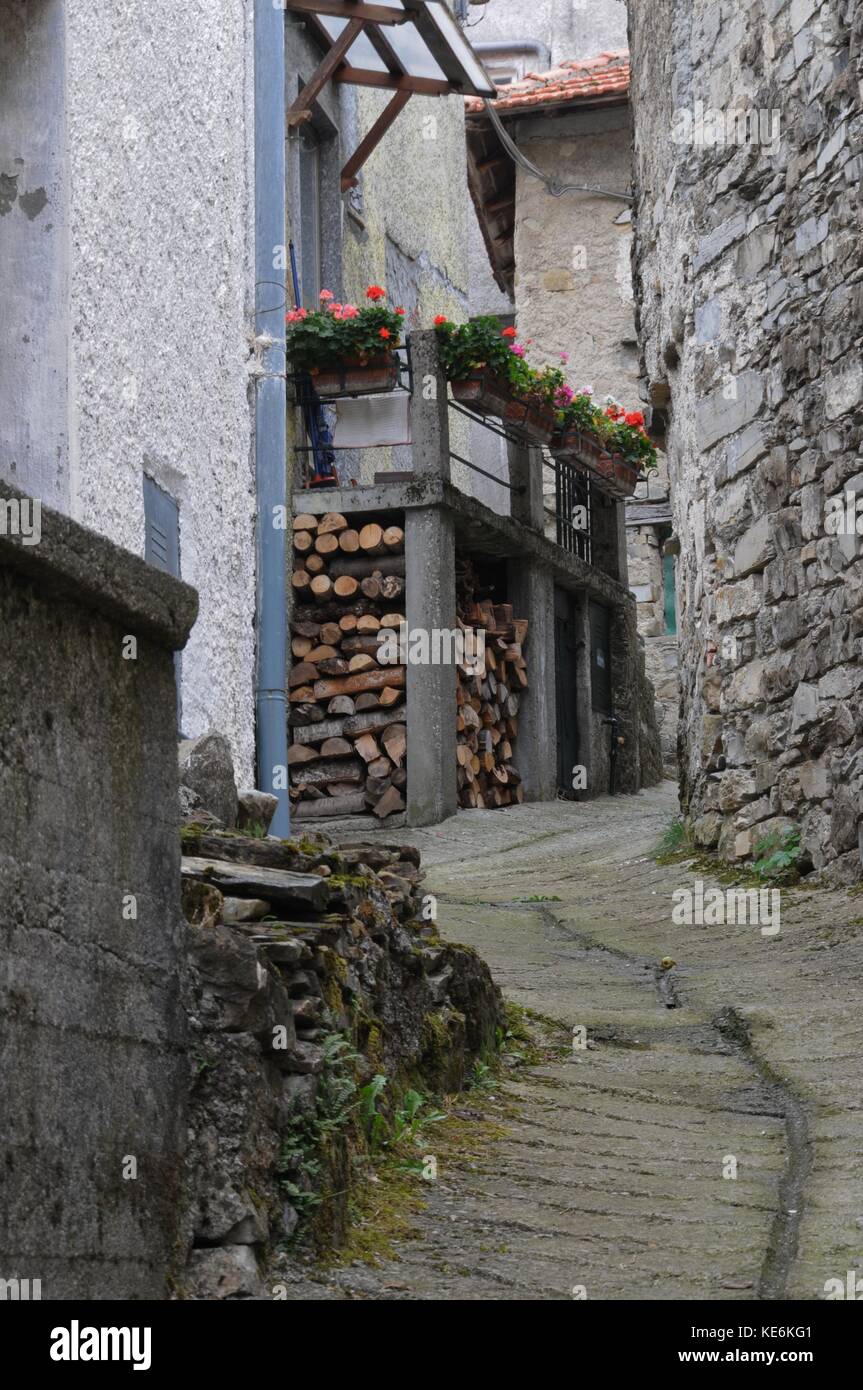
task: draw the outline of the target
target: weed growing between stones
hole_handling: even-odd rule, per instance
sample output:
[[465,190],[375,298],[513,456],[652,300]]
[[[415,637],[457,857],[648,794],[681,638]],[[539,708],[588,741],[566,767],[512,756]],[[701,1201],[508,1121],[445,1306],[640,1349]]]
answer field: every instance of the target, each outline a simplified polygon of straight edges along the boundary
[[694,844],[688,824],[682,818],[678,817],[671,821],[662,834],[652,852],[651,856],[657,863],[666,864],[694,853]]
[[800,877],[800,862],[803,853],[799,828],[789,827],[781,834],[776,832],[761,839],[755,846],[756,858],[751,868],[758,879],[775,882],[790,883],[797,882]]

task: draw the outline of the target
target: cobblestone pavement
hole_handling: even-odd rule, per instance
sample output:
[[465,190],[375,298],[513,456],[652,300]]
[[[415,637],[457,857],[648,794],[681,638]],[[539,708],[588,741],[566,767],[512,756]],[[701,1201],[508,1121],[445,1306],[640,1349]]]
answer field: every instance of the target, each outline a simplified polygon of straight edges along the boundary
[[503,812],[466,812],[433,830],[398,833],[421,847],[443,934],[474,947],[488,960],[507,998],[563,1026],[587,1030],[588,1050],[562,1049],[550,1063],[517,1072],[502,1090],[516,1105],[502,1138],[490,1144],[477,1164],[455,1164],[428,1186],[428,1209],[416,1221],[417,1232],[381,1270],[351,1265],[298,1297],[432,1299],[563,1299],[582,1288],[588,1299],[823,1299],[825,1280],[863,1271],[863,1071],[860,1064],[863,899],[847,893],[782,889],[780,934],[767,938],[757,925],[673,926],[672,892],[710,879],[691,864],[656,865],[648,854],[676,811],[676,788],[669,782],[633,797],[517,807]]

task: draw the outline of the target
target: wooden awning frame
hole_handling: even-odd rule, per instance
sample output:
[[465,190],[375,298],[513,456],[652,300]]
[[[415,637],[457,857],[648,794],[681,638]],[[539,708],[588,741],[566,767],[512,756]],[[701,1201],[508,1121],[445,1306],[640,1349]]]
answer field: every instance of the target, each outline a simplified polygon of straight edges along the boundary
[[[414,94],[437,96],[455,93],[463,96],[495,94],[489,78],[486,90],[478,87],[435,21],[424,0],[403,0],[401,11],[367,0],[287,0],[286,9],[302,17],[323,53],[319,66],[287,112],[288,128],[295,127],[312,118],[314,102],[328,81],[393,91],[393,97],[341,171],[341,189],[343,193],[358,183],[357,174]],[[387,28],[412,23],[435,63],[444,75],[443,79],[410,73],[387,36]],[[385,70],[380,71],[354,66],[350,61],[350,50],[362,33],[367,37]],[[345,19],[347,25],[335,39],[327,32],[319,16]]]

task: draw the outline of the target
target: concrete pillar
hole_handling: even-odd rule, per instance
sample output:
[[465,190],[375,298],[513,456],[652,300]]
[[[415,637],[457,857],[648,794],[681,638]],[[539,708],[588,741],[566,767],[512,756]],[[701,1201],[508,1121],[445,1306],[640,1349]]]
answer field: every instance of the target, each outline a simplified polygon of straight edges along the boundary
[[508,561],[508,596],[516,615],[530,619],[527,647],[529,689],[522,694],[519,712],[519,730],[514,759],[522,775],[525,799],[532,801],[554,800],[557,792],[557,736],[555,691],[556,681],[554,611],[554,581],[550,570],[534,561],[515,559]]
[[[407,715],[408,749],[407,818],[409,826],[434,825],[455,814],[457,807],[456,764],[456,671],[452,665],[407,665]],[[421,629],[430,634],[436,629],[444,631],[456,628],[455,567],[455,542],[453,516],[441,507],[409,508],[405,513],[406,615],[409,634]]]
[[440,477],[450,482],[451,472],[447,383],[441,370],[436,333],[432,330],[411,333],[410,341],[413,382],[411,409],[412,467],[414,474]]
[[510,481],[512,488],[511,514],[514,519],[533,530],[543,533],[545,521],[543,498],[543,470],[541,449],[519,445],[509,442],[507,446],[508,452]]

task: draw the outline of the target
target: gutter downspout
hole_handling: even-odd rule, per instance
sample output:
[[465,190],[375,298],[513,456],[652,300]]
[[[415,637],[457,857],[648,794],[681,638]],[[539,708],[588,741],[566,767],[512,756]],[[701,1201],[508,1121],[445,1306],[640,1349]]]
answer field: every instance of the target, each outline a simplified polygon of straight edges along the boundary
[[286,530],[273,524],[280,507],[288,517],[286,490],[286,369],[284,317],[286,298],[285,269],[274,269],[277,248],[284,246],[286,221],[285,144],[286,135],[284,11],[269,0],[254,0],[255,189],[255,336],[269,339],[262,352],[261,370],[255,379],[255,457],[257,508],[257,594],[256,729],[258,786],[279,798],[270,833],[284,839],[290,834],[290,806],[287,785],[287,727],[286,672],[287,653]]

